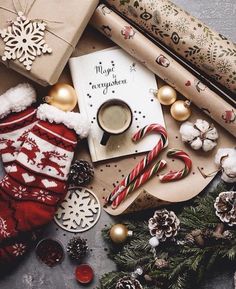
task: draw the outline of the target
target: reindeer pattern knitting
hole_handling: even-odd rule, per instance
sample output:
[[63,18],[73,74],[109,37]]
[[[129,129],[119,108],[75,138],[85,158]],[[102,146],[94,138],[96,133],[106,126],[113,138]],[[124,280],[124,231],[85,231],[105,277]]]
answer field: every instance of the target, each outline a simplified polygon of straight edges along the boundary
[[18,162],[28,169],[34,172],[47,176],[62,180],[66,179],[69,170],[70,162],[67,161],[72,158],[73,152],[69,150],[59,146],[58,146],[57,142],[53,143],[53,139],[49,141],[42,138],[37,135],[32,131],[31,132],[23,134],[19,140],[24,142],[19,152],[18,158]]
[[[57,175],[64,177],[65,174],[63,173],[62,169],[65,168],[65,165],[59,165],[58,162],[60,160],[65,160],[67,159],[67,155],[64,153],[63,155],[56,151],[48,151],[41,153],[45,156],[41,159],[41,162],[37,164],[37,168],[38,167],[43,169],[47,167],[53,168],[57,171]],[[53,159],[54,157],[55,161],[51,159]]]

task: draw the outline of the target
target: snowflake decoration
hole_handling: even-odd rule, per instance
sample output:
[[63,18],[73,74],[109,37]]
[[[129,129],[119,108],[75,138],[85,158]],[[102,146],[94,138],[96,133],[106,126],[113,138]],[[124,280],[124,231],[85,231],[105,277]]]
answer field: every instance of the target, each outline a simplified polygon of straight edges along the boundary
[[7,225],[6,220],[4,220],[1,216],[0,218],[0,235],[1,235],[5,238],[9,236],[10,234],[11,233],[7,232]]
[[100,216],[101,212],[101,207],[98,199],[93,192],[83,187],[79,187],[75,189],[70,189],[64,201],[62,202],[57,211],[54,218],[55,222],[63,229],[70,232],[82,232],[87,230],[93,227],[97,222]]
[[50,201],[52,200],[52,197],[48,192],[41,190],[38,192],[33,192],[32,196],[37,198],[37,200],[44,202],[47,200]]
[[2,58],[3,61],[12,60],[17,60],[25,66],[26,70],[31,70],[32,64],[36,57],[46,53],[51,53],[52,51],[45,42],[44,37],[46,26],[44,22],[30,20],[25,17],[22,12],[18,12],[18,16],[16,20],[9,25],[6,29],[0,30],[0,35],[5,43],[5,49]]
[[2,186],[6,188],[10,188],[11,184],[9,181],[9,179],[7,175],[2,179],[1,184]]
[[17,188],[18,187],[13,187],[12,191],[16,194],[14,194],[15,197],[20,199],[25,195],[27,195],[27,189],[24,187],[20,186]]
[[20,256],[24,255],[25,251],[26,252],[25,248],[26,250],[26,246],[21,243],[17,243],[13,245],[13,249],[12,253],[16,256]]

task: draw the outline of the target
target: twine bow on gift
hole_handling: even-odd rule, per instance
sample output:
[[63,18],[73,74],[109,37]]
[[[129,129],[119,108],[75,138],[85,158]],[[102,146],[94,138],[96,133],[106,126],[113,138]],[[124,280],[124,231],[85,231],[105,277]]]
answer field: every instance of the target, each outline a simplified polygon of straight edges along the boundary
[[12,0],[14,11],[6,7],[0,6],[0,9],[4,10],[17,15],[16,20],[8,20],[7,22],[9,26],[6,28],[0,31],[0,36],[5,44],[4,53],[1,60],[5,61],[7,66],[10,67],[10,60],[17,60],[24,65],[26,70],[31,70],[33,62],[37,57],[43,54],[51,54],[53,50],[49,47],[44,38],[46,31],[51,34],[65,42],[70,46],[73,52],[75,48],[72,44],[62,37],[47,28],[47,23],[53,23],[60,24],[64,22],[45,20],[47,19],[30,19],[27,17],[30,11],[37,0],[26,0],[23,6],[21,0]]

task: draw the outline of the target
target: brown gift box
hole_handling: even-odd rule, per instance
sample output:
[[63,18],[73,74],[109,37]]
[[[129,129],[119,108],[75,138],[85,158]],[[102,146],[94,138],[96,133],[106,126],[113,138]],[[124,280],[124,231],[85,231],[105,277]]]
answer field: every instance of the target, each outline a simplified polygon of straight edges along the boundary
[[[3,62],[6,66],[13,69],[23,75],[45,86],[55,84],[62,72],[78,41],[91,17],[99,1],[95,0],[41,0],[32,1],[32,0],[25,1],[21,0],[17,1],[9,0],[0,0],[0,29],[7,28],[10,20],[15,20],[17,16],[17,12],[27,10],[27,18],[33,20],[39,19],[44,20],[47,25],[44,37],[45,41],[52,50],[52,54],[43,54],[34,60],[31,70],[27,71],[23,65],[18,60]],[[0,56],[3,56],[5,44],[0,37]]]

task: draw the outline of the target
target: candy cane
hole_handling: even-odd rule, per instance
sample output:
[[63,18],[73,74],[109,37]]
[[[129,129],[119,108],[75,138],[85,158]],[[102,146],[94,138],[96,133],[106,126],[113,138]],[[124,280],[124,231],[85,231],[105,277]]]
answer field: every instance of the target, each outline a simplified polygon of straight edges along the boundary
[[159,178],[161,182],[169,182],[181,179],[189,174],[190,171],[192,166],[192,162],[188,154],[181,150],[177,149],[170,149],[167,154],[168,157],[174,157],[180,159],[184,161],[185,167],[182,169],[178,171],[173,172],[169,172],[163,175],[160,175]]
[[133,136],[132,140],[136,142],[137,141],[141,139],[148,134],[152,132],[160,133],[161,137],[157,144],[136,166],[130,173],[127,177],[122,180],[120,184],[116,187],[108,197],[106,200],[106,203],[110,203],[114,201],[119,194],[141,173],[153,160],[153,159],[157,157],[160,152],[165,146],[167,142],[167,133],[165,129],[165,128],[158,124],[150,124],[152,125],[148,125],[141,129]]
[[155,164],[148,170],[145,172],[140,176],[133,182],[120,193],[113,202],[112,204],[112,208],[114,209],[118,207],[121,202],[125,199],[128,194],[141,186],[149,180],[152,176],[156,174],[162,169],[166,166],[167,162],[165,160],[161,160]]

